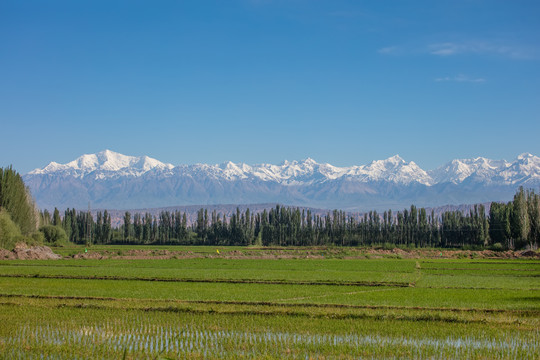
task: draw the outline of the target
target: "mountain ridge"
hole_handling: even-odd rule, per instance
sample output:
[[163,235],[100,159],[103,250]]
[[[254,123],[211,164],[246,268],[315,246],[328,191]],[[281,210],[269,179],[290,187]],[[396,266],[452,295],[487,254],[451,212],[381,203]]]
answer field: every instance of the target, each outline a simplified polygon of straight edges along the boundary
[[260,203],[269,202],[294,203],[303,206],[365,210],[381,208],[401,208],[403,204],[417,203],[426,206],[506,200],[519,186],[534,187],[540,185],[540,157],[524,152],[511,162],[480,157],[469,159],[455,159],[433,170],[425,171],[412,161],[407,162],[398,155],[382,160],[374,160],[367,164],[340,167],[325,163],[318,163],[310,158],[299,161],[283,161],[281,165],[267,164],[250,165],[243,163],[226,162],[218,164],[171,165],[146,156],[129,156],[107,150],[94,154],[86,154],[66,164],[50,163],[43,168],[30,171],[24,178],[40,206],[63,206],[82,207],[89,202],[114,208],[157,207],[183,205],[231,203]]

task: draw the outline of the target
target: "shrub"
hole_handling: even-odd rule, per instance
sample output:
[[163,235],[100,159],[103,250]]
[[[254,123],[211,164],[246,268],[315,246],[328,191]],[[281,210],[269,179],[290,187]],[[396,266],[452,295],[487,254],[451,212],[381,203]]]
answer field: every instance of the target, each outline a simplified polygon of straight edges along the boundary
[[45,238],[43,233],[39,231],[35,231],[37,232],[32,233],[29,239],[29,245],[40,245],[44,243],[45,242]]
[[55,246],[63,246],[68,244],[68,238],[66,233],[62,227],[53,225],[45,225],[39,229],[41,233],[43,233],[44,238],[46,243]]
[[10,250],[14,248],[16,243],[23,240],[19,227],[13,222],[10,216],[6,211],[0,210],[0,248],[4,248]]

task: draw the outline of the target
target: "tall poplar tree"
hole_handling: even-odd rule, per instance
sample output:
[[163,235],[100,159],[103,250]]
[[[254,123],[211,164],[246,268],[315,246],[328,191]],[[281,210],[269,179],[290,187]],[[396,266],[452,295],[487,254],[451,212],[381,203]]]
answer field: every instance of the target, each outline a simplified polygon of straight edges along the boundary
[[39,214],[29,190],[25,185],[20,175],[10,166],[5,169],[0,167],[0,210],[5,210],[10,215],[11,219],[19,228],[23,235],[29,235],[37,230],[39,222]]
[[520,248],[526,244],[528,240],[530,229],[529,217],[527,201],[526,194],[522,186],[516,194],[515,193],[513,204],[512,223],[513,237],[515,240],[515,247]]

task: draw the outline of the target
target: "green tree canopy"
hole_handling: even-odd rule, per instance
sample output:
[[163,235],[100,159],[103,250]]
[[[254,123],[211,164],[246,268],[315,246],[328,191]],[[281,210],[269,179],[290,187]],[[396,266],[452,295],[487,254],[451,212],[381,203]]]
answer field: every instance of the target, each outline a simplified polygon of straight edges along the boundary
[[10,167],[5,169],[0,167],[0,209],[4,209],[10,216],[12,221],[16,224],[23,235],[29,235],[37,230],[39,218],[39,214],[28,189],[25,185],[20,175]]
[[49,225],[44,225],[39,230],[43,233],[46,243],[57,245],[55,246],[62,245],[68,243],[68,237],[65,231],[61,226]]

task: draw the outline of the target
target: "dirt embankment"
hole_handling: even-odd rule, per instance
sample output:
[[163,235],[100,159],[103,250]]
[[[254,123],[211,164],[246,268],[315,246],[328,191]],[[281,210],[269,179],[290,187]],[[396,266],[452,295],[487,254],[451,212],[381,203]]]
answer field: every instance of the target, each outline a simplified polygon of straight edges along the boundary
[[[249,248],[229,251],[225,248],[220,248],[221,252],[212,253],[206,252],[188,251],[180,249],[176,250],[158,249],[100,250],[96,251],[92,250],[65,257],[76,259],[124,259],[128,260],[143,259],[183,259],[206,258],[243,259],[371,259],[382,258],[423,259],[427,258],[436,259],[517,259],[521,258],[540,259],[540,253],[531,250],[523,251],[499,251],[485,250],[481,251],[461,250],[412,249],[350,248],[330,248],[318,247],[316,248]],[[31,260],[54,259],[62,259],[60,255],[54,253],[49,247],[43,246],[30,247],[21,243],[12,251],[0,249],[0,260],[13,259],[27,259]]]
[[458,250],[454,249],[448,250],[426,249],[418,249],[404,250],[397,248],[391,250],[375,249],[366,249],[365,252],[370,256],[376,258],[377,256],[382,257],[392,257],[392,255],[403,258],[410,258],[414,259],[425,258],[462,259],[476,259],[508,259],[531,258],[540,258],[540,253],[531,250],[523,251],[515,251],[511,250],[503,251],[483,250],[479,251],[465,250]]
[[111,251],[107,250],[95,251],[90,251],[73,255],[72,258],[79,259],[127,259],[131,260],[140,259],[181,259],[204,258],[245,259],[347,259],[393,258],[414,259],[436,258],[445,259],[508,259],[531,258],[540,258],[540,253],[532,251],[499,251],[485,250],[481,251],[459,250],[414,249],[406,250],[395,248],[391,250],[372,248],[263,248],[227,251],[226,247],[221,249],[221,253],[215,253],[160,249],[148,250],[133,249],[121,251]]
[[17,259],[26,260],[36,260],[59,259],[63,258],[59,255],[54,253],[49,247],[45,246],[33,246],[31,247],[23,243],[18,243],[12,252],[4,249],[0,249],[0,259],[4,259],[13,260]]

